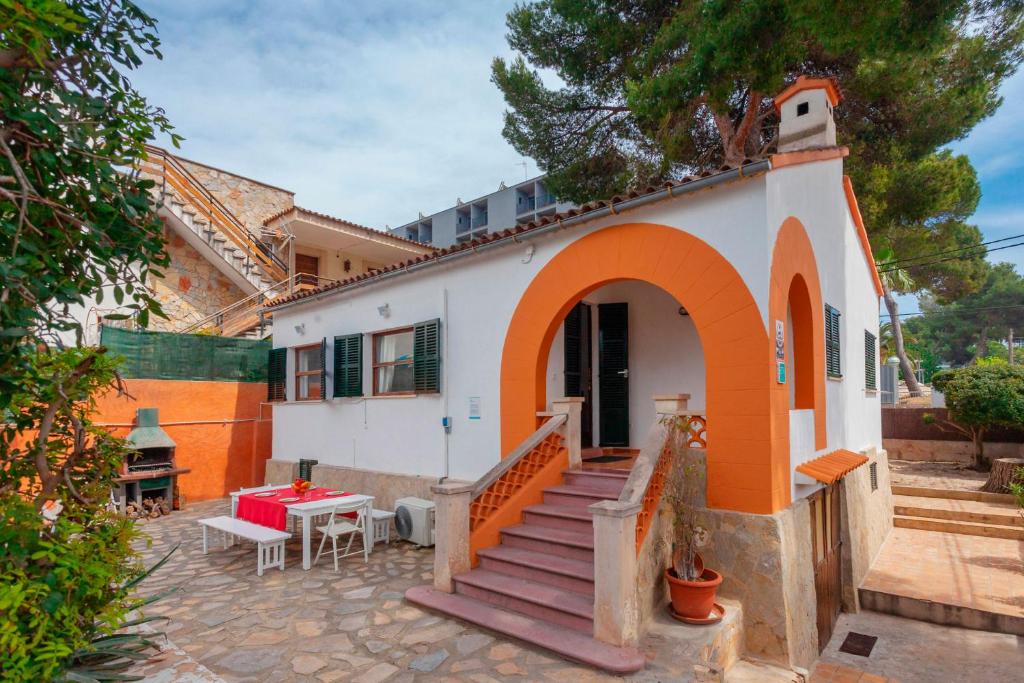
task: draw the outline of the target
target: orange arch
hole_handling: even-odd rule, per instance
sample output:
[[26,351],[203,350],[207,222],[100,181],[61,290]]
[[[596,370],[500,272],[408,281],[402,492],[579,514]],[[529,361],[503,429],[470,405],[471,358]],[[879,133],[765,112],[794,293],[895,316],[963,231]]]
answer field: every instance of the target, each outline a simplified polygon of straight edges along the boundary
[[[827,447],[824,354],[824,307],[814,252],[803,225],[795,217],[789,217],[783,223],[776,238],[773,253],[769,302],[770,320],[786,320],[788,306],[793,319],[793,348],[797,358],[798,373],[795,378],[796,407],[815,409],[815,446],[819,449]],[[789,395],[787,386],[776,384],[772,395],[773,412],[780,417],[778,425],[788,445],[788,419]],[[794,359],[787,359],[787,364],[792,367]]]
[[708,426],[708,504],[713,507],[768,514],[789,504],[788,430],[779,436],[773,416],[774,350],[756,302],[734,267],[706,242],[680,230],[662,225],[630,223],[599,230],[568,245],[540,270],[523,295],[509,324],[502,355],[501,390],[502,453],[507,453],[536,429],[536,411],[546,408],[546,364],[551,343],[568,310],[591,291],[615,280],[635,279],[652,283],[674,296],[689,311],[704,348]]

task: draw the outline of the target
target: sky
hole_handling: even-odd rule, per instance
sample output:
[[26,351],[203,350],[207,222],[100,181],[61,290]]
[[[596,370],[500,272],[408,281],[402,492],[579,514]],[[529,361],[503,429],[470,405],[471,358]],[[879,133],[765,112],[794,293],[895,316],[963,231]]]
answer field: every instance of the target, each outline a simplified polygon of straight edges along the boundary
[[[333,1],[145,0],[140,4],[158,19],[164,60],[148,60],[132,79],[151,103],[163,107],[184,139],[180,155],[295,191],[298,205],[380,229],[397,226],[454,205],[458,198],[466,200],[495,191],[502,181],[510,184],[539,173],[534,162],[519,156],[501,136],[504,100],[489,78],[492,58],[509,56],[504,19],[514,0],[419,0]],[[1003,85],[1003,108],[951,147],[970,156],[979,174],[984,194],[975,219],[988,240],[1024,233],[1024,126],[1024,74],[1018,73]],[[990,254],[991,261],[1010,260],[1024,273],[1024,246]]]

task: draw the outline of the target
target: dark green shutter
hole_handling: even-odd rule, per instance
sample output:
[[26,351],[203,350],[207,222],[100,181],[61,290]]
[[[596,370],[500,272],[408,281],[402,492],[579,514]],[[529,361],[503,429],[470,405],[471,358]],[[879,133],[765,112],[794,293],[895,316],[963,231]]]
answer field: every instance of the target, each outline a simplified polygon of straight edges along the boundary
[[326,379],[327,375],[326,356],[326,337],[322,339],[320,350],[320,363],[321,367],[320,378],[320,396],[317,398],[326,399],[327,396],[326,391]]
[[334,337],[334,378],[333,397],[357,397],[362,396],[362,350],[363,335],[358,334],[343,336]]
[[840,319],[840,312],[826,303],[825,308],[825,343],[826,369],[828,377],[841,377]]
[[581,349],[583,329],[583,309],[581,304],[577,304],[568,313],[564,322],[564,368],[565,396],[574,397],[583,396]]
[[877,390],[877,368],[876,345],[876,336],[865,330],[865,385],[868,390]]
[[433,320],[419,323],[414,326],[413,349],[413,363],[414,385],[415,391],[427,393],[440,392],[440,322],[438,318]]
[[268,356],[268,401],[281,401],[286,400],[287,355],[287,348],[269,349]]

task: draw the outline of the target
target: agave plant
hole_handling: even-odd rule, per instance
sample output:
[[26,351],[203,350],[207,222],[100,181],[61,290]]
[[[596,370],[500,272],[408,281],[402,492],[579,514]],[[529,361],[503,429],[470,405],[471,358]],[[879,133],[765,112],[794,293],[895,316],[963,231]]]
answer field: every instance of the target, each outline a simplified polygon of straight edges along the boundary
[[[124,631],[128,629],[136,629],[144,624],[169,620],[164,616],[141,616],[115,625],[101,622],[94,624],[95,636],[87,647],[76,650],[70,657],[66,668],[56,680],[71,683],[98,683],[106,681],[138,681],[145,677],[128,673],[131,668],[152,658],[158,649],[155,639],[165,635],[161,632],[144,633]],[[179,546],[175,546],[155,564],[121,586],[117,595],[126,596],[142,582],[165,564]],[[128,605],[129,612],[135,613],[179,590],[178,585],[145,598],[138,598]]]

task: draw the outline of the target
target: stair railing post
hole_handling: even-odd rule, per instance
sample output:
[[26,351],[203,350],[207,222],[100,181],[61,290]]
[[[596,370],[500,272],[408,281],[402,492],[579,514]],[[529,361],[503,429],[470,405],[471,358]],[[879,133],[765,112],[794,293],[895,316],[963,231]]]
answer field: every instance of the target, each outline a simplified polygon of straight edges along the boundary
[[681,394],[670,394],[658,395],[652,396],[655,403],[655,412],[659,415],[676,415],[687,411],[690,394],[679,393]]
[[592,504],[587,509],[593,513],[594,535],[594,605],[593,638],[620,647],[628,647],[636,645],[639,639],[640,624],[639,607],[637,596],[637,573],[636,530],[637,518],[642,506],[638,503],[626,503],[608,500]]
[[472,484],[437,484],[430,488],[434,495],[435,511],[434,589],[449,593],[454,592],[453,576],[470,571],[470,507],[474,488]]
[[552,400],[552,413],[557,414],[567,414],[567,421],[560,429],[568,450],[568,470],[582,470],[581,441],[581,426],[582,404],[584,400],[582,397],[563,397]]

